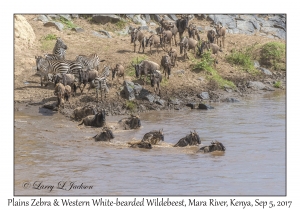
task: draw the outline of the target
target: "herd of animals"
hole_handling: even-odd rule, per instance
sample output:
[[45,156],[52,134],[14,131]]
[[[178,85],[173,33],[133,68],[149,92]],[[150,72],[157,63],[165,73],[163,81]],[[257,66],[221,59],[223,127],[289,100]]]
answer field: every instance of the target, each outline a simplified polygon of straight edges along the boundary
[[[54,83],[54,94],[58,99],[57,108],[64,108],[65,101],[69,101],[71,95],[75,96],[78,86],[82,94],[86,85],[89,84],[88,93],[91,88],[95,88],[98,102],[98,93],[101,92],[101,100],[104,91],[105,97],[109,90],[107,83],[107,79],[110,74],[110,67],[106,65],[100,74],[99,71],[99,64],[106,60],[101,60],[97,54],[83,55],[79,55],[73,60],[66,60],[65,55],[68,48],[61,38],[57,38],[52,54],[45,54],[45,57],[41,56],[35,56],[37,70],[41,76],[41,87],[46,79],[46,85],[50,81]],[[130,31],[131,38],[131,42],[134,46],[134,52],[136,52],[136,41],[140,42],[139,52],[142,46],[143,54],[145,47],[149,47],[152,55],[152,46],[156,48],[157,54],[159,46],[167,53],[161,57],[161,65],[166,78],[169,79],[172,67],[176,66],[177,56],[177,52],[176,48],[172,47],[172,39],[176,47],[178,44],[184,59],[189,59],[187,53],[190,49],[194,50],[195,57],[198,48],[198,55],[201,56],[205,50],[211,50],[212,54],[216,55],[215,64],[217,63],[217,59],[218,53],[224,45],[226,28],[219,25],[215,25],[215,30],[209,30],[207,33],[207,41],[201,40],[195,24],[188,24],[189,20],[187,16],[184,15],[176,21],[168,21],[163,19],[159,22],[161,26],[156,29],[157,34],[153,34],[147,38],[140,28],[135,28]],[[79,117],[76,115],[87,107],[79,108],[74,110],[75,119],[83,121],[78,125],[94,126],[103,128],[102,132],[93,138],[97,141],[109,141],[114,138],[112,130],[106,126],[105,119],[105,110],[103,109],[99,112],[90,112],[83,111],[84,116]],[[151,84],[156,94],[160,94],[160,83],[162,80],[162,75],[159,64],[153,61],[144,60],[136,64],[131,63],[135,70],[136,77],[142,79],[142,74],[144,84],[146,83],[145,78],[150,77]],[[129,142],[130,147],[135,147],[151,149],[153,145],[164,140],[163,130],[147,132],[141,141],[133,143]],[[182,147],[202,144],[198,135],[195,131],[180,140],[173,147]],[[130,118],[122,120],[119,123],[123,125],[123,129],[135,129],[141,126],[140,119],[136,116],[132,115]],[[206,152],[219,151],[226,151],[222,143],[215,141],[211,145],[200,148],[200,151]],[[123,77],[124,81],[125,69],[122,64],[117,64],[112,70],[112,80],[116,77]],[[178,32],[181,41],[177,44],[176,37]],[[187,30],[189,36],[183,36],[183,33]],[[165,45],[171,45],[168,50]],[[219,40],[221,40],[218,46]]]

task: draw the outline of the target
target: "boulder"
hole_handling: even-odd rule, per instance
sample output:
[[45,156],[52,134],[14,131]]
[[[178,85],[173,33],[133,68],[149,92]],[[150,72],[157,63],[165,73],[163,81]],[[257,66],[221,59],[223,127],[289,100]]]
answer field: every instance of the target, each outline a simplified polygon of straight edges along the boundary
[[156,104],[160,104],[158,105],[164,106],[165,102],[165,100],[161,99],[159,99],[155,101]]
[[105,24],[109,22],[112,23],[116,23],[122,20],[123,20],[123,19],[116,15],[93,15],[92,20],[93,21],[97,23]]
[[252,23],[248,21],[241,20],[237,20],[236,22],[237,26],[237,29],[241,30],[240,31],[240,33],[245,34],[253,34],[255,31],[255,29]]
[[178,105],[182,104],[181,103],[181,101],[176,98],[175,99],[171,99],[169,100],[169,104]]
[[134,87],[134,83],[129,81],[127,81],[125,80],[123,84],[124,88],[125,98],[130,101],[134,100],[135,98]]
[[260,67],[260,66],[259,62],[255,60],[254,62],[253,60],[254,67],[256,68]]
[[92,31],[92,33],[93,35],[98,37],[101,38],[110,38],[108,36],[103,34],[104,33],[95,32],[97,31]]
[[209,100],[210,98],[209,93],[207,92],[203,92],[198,95],[198,96],[200,99]]
[[214,24],[218,24],[221,23],[224,27],[225,25],[227,29],[232,29],[236,28],[236,22],[234,17],[229,15],[208,15],[208,18],[214,22]]
[[151,19],[149,14],[145,14],[143,15],[146,22],[147,23],[148,23],[152,20]]
[[257,67],[257,69],[261,71],[265,74],[268,75],[272,75],[272,72],[265,68],[261,67]]
[[77,27],[76,28],[72,28],[72,31],[74,31],[78,33],[84,32],[84,29]]
[[108,31],[103,30],[99,30],[99,32],[104,34],[105,35],[109,38],[112,38]]
[[250,88],[254,89],[255,90],[261,90],[265,88],[265,86],[262,82],[256,81],[250,81],[247,83],[247,87]]
[[57,30],[62,31],[63,31],[64,27],[64,25],[62,23],[53,21],[48,21],[50,22],[47,22],[43,25],[46,27],[55,27]]
[[205,110],[209,109],[213,109],[215,108],[209,105],[204,104],[200,103],[202,104],[199,104],[198,109],[205,109]]
[[175,21],[178,20],[177,16],[173,14],[168,14],[168,16],[171,20]]
[[43,22],[44,23],[48,22],[49,20],[46,15],[39,15],[37,18],[37,20],[39,20]]
[[192,108],[190,109],[195,109],[200,105],[198,104],[193,102],[189,102],[191,103],[186,104],[186,106]]
[[149,16],[155,21],[158,22],[160,22],[162,18],[161,19],[160,15],[154,14]]
[[155,101],[155,97],[147,90],[143,88],[140,92],[138,98],[141,99],[145,99],[149,101],[151,103],[153,103]]
[[146,26],[147,25],[145,20],[142,19],[140,15],[135,15],[133,18],[133,22],[137,24],[139,24],[143,26]]
[[72,19],[70,15],[58,15],[61,17],[69,21],[73,20]]

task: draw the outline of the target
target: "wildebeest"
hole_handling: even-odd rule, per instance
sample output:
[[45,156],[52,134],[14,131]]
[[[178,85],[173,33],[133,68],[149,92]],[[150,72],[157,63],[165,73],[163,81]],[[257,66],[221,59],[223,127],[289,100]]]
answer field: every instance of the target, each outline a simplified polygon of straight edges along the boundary
[[162,73],[165,73],[165,79],[167,74],[168,74],[168,78],[169,80],[169,76],[171,73],[171,68],[174,66],[171,61],[171,57],[168,55],[164,55],[163,57],[162,55],[161,64],[162,68],[163,66],[164,72]]
[[172,33],[172,39],[174,39],[174,43],[176,47],[177,45],[176,36],[178,32],[178,29],[175,23],[171,22],[167,24],[166,29],[167,30],[171,31]]
[[77,125],[81,125],[84,124],[86,126],[102,127],[104,126],[106,122],[105,117],[105,111],[103,108],[102,110],[94,115],[90,115],[82,119],[82,122]]
[[163,129],[162,129],[158,130],[159,131],[155,130],[147,133],[143,136],[142,142],[146,142],[152,144],[150,145],[154,145],[156,144],[160,141],[164,141],[164,138]]
[[226,150],[225,146],[220,142],[216,141],[215,142],[211,142],[211,145],[202,147],[199,150],[199,152],[203,152],[206,153],[216,151],[224,151]]
[[178,63],[176,62],[177,60],[177,50],[175,48],[171,48],[168,50],[166,50],[163,48],[164,51],[167,52],[168,56],[169,55],[171,62],[172,66],[173,66],[177,65],[178,67]]
[[[160,72],[157,70],[154,71],[154,72],[150,74],[150,76],[151,86],[155,88],[154,89],[155,94],[161,95],[160,94],[160,84],[162,80],[162,76]],[[169,71],[168,73],[168,79],[169,77]]]
[[187,15],[183,15],[180,19],[176,20],[176,25],[178,29],[179,35],[179,39],[180,41],[182,37],[184,32],[186,29],[188,25],[189,19]]
[[211,52],[214,56],[215,54],[215,60],[214,65],[218,64],[218,55],[219,55],[218,53],[219,51],[222,52],[221,48],[216,44],[212,43],[211,43],[204,41],[203,43],[202,41],[200,48],[198,45],[198,49],[200,56],[201,56],[205,50],[211,50]]
[[214,43],[215,39],[215,36],[216,34],[214,30],[209,30],[207,33],[207,37],[209,42],[212,43]]
[[[216,25],[215,27],[216,31],[216,35],[217,45],[218,43],[218,39],[220,38],[223,40],[221,41],[220,42],[220,47],[222,47],[224,48],[225,47],[225,43],[226,29],[224,26]],[[223,46],[222,45],[223,42]]]
[[96,141],[109,141],[114,138],[114,135],[112,131],[107,127],[103,127],[102,130],[103,131],[93,137],[95,140]]
[[136,148],[138,147],[139,148],[152,149],[152,147],[151,143],[147,142],[139,141],[137,142],[129,142],[127,143],[131,146],[129,147]]
[[136,40],[138,40],[140,44],[138,53],[139,52],[141,47],[142,47],[143,51],[144,54],[145,42],[146,44],[146,38],[142,31],[141,31],[139,27],[138,29],[134,28],[133,30],[132,28],[131,35],[131,43],[134,43],[134,52],[136,52]]
[[200,138],[196,131],[193,132],[189,132],[191,133],[185,137],[180,139],[174,146],[175,147],[184,147],[190,145],[188,146],[197,145],[201,144]]
[[116,66],[113,70],[112,68],[112,81],[116,76],[119,83],[119,77],[123,77],[123,81],[124,79],[125,73],[125,69],[123,65],[119,64],[116,64]]
[[57,102],[57,107],[61,107],[64,108],[64,102],[65,100],[68,101],[69,96],[71,92],[71,87],[67,85],[66,87],[61,83],[57,83],[54,90],[54,95],[57,96],[58,104]]
[[[154,69],[155,70],[161,69],[160,68],[159,64],[156,63],[152,61],[144,60],[139,63],[140,64],[135,64],[135,66],[132,62],[131,65],[135,68],[136,78],[141,78],[142,74],[143,75],[146,77],[152,73],[153,73]],[[143,81],[145,85],[145,80],[143,80]]]
[[73,95],[74,97],[76,93],[77,85],[76,87],[77,80],[73,74],[65,74],[61,75],[59,74],[55,74],[57,75],[53,75],[52,80],[53,81],[55,86],[56,86],[56,84],[60,82],[65,85],[69,85],[72,89]]
[[196,36],[198,41],[200,40],[200,37],[197,29],[195,24],[190,24],[188,28],[189,39],[190,38],[196,39]]
[[141,121],[138,115],[131,115],[131,116],[127,118],[122,119],[117,123],[125,130],[136,129],[141,127]]
[[164,48],[165,46],[165,45],[169,43],[171,48],[172,44],[172,36],[173,36],[171,31],[169,30],[163,30],[162,34],[161,35],[161,44]]
[[95,108],[95,106],[87,105],[83,106],[85,107],[79,107],[75,108],[73,112],[73,116],[75,120],[80,120],[90,115],[95,115],[97,112]]
[[152,45],[156,47],[156,51],[158,54],[158,46],[160,45],[161,41],[159,36],[154,34],[150,36],[146,41],[146,46],[147,48],[149,44],[150,48],[150,54],[152,54]]
[[187,56],[187,51],[190,51],[188,50],[193,49],[194,51],[195,56],[196,54],[196,49],[198,42],[192,38],[183,37],[180,42],[179,44],[180,46],[180,54],[182,54],[183,52],[184,56],[183,54],[184,59],[188,58],[189,60],[188,54]]
[[[96,78],[98,77],[98,71],[96,70],[90,70],[86,71],[81,71],[79,74],[79,87],[81,91],[82,94],[83,92],[83,91],[87,83],[90,83],[90,88],[89,86],[88,93],[89,91],[91,86],[91,82]],[[81,90],[81,84],[83,84],[83,88]]]

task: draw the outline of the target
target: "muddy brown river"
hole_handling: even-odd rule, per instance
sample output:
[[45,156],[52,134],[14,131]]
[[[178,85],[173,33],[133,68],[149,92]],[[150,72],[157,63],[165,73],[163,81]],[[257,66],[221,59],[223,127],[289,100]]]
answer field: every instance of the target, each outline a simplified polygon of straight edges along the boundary
[[[111,142],[95,142],[92,137],[100,132],[100,128],[77,126],[78,122],[71,121],[60,114],[45,110],[36,106],[28,106],[20,107],[19,111],[15,112],[14,133],[14,195],[21,195],[116,195],[145,196],[160,195],[286,195],[286,98],[284,92],[275,92],[236,103],[215,103],[211,104],[216,109],[206,110],[189,110],[150,112],[140,114],[142,125],[141,129],[128,131],[114,131],[115,137]],[[165,141],[149,150],[136,148],[129,148],[127,142],[133,139],[141,139],[146,132],[156,129],[164,129]],[[190,146],[183,148],[174,148],[173,144],[193,130],[197,131],[202,142],[200,146]],[[218,152],[206,154],[197,152],[201,146],[207,145],[216,140],[222,142],[226,148],[226,152]],[[107,122],[116,122],[125,116],[107,116]]]

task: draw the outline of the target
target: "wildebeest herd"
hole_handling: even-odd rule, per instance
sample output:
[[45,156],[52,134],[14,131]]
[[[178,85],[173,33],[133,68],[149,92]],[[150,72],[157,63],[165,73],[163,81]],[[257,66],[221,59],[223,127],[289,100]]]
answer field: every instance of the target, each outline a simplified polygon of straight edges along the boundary
[[[156,53],[159,54],[158,49],[160,46],[165,53],[161,58],[160,65],[154,61],[144,60],[135,64],[131,63],[135,70],[135,74],[137,78],[143,79],[144,85],[148,76],[156,94],[160,95],[160,85],[163,76],[160,71],[160,67],[162,67],[165,78],[169,79],[173,67],[178,63],[177,59],[178,55],[176,48],[179,44],[180,53],[184,59],[189,59],[187,52],[192,49],[195,55],[197,50],[200,57],[205,50],[210,50],[217,57],[221,47],[225,47],[225,40],[226,28],[219,25],[214,26],[216,30],[209,30],[207,33],[207,41],[201,40],[197,28],[195,24],[189,24],[188,16],[183,15],[182,18],[175,21],[168,21],[163,19],[159,22],[161,26],[156,29],[157,34],[153,34],[147,38],[140,28],[134,28],[130,31],[131,41],[134,46],[133,52],[136,52],[136,41],[140,42],[138,53],[142,47],[143,54],[146,47],[150,46],[150,54],[152,54],[152,46],[156,48]],[[57,97],[57,108],[64,108],[65,101],[68,101],[71,95],[75,96],[78,86],[82,94],[86,85],[89,84],[88,91],[92,88],[96,89],[97,101],[98,102],[98,93],[100,90],[102,102],[104,92],[105,96],[109,91],[107,83],[107,79],[112,70],[112,79],[125,76],[125,69],[123,65],[118,62],[113,70],[108,66],[104,66],[104,69],[99,74],[99,64],[106,60],[100,60],[99,56],[95,53],[88,55],[79,55],[73,60],[66,60],[65,57],[67,46],[61,38],[57,38],[52,54],[46,54],[45,57],[39,56],[35,56],[36,62],[36,68],[41,76],[41,86],[46,82],[45,87],[49,81],[54,82],[54,93]],[[99,112],[92,110],[88,107],[74,109],[74,118],[77,120],[82,120],[79,125],[102,127],[102,132],[93,137],[97,141],[109,141],[114,138],[114,134],[110,128],[106,126],[104,108]],[[147,132],[141,141],[137,142],[129,142],[130,147],[134,147],[151,149],[153,145],[164,140],[163,130]],[[173,147],[182,147],[202,144],[196,130],[180,140]],[[139,117],[132,115],[130,118],[121,120],[118,124],[124,129],[135,129],[141,127],[141,123]],[[210,146],[200,148],[200,151],[206,152],[219,151],[225,151],[225,148],[221,142],[212,142]],[[178,44],[176,38],[178,32],[180,41]],[[182,36],[187,29],[188,36]],[[220,46],[217,44],[220,38]],[[173,41],[175,46],[171,46]],[[217,59],[215,59],[215,64],[217,63]],[[166,45],[170,46],[169,50]]]

